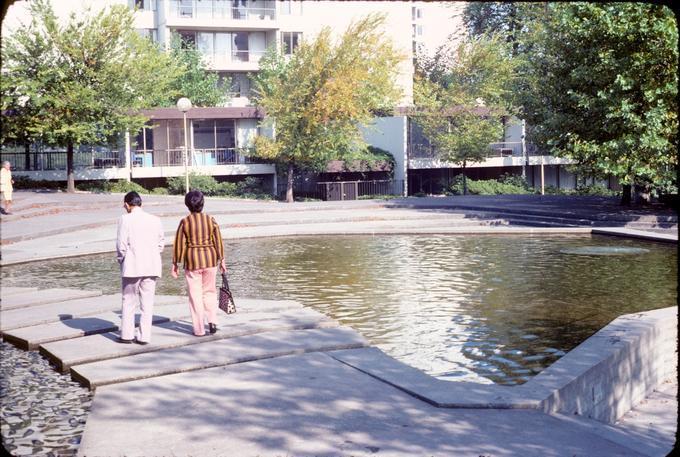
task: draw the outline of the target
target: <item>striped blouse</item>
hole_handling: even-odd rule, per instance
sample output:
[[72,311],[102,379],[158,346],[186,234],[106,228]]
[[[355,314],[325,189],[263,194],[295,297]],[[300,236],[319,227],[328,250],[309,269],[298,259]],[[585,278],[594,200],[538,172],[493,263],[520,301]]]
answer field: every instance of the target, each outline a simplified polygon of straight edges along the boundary
[[181,220],[176,233],[173,250],[173,265],[183,262],[185,270],[194,270],[203,268],[216,267],[223,256],[223,243],[219,227],[214,218],[206,214],[200,213],[193,213]]

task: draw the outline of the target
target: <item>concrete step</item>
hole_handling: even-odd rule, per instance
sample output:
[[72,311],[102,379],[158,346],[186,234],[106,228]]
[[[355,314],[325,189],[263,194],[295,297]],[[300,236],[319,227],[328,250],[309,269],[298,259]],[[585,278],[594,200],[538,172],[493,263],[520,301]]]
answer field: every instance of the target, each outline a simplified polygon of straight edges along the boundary
[[294,354],[363,347],[367,345],[367,341],[355,331],[348,327],[268,332],[225,339],[128,357],[76,366],[71,369],[72,378],[93,389],[100,386],[202,369]]
[[55,302],[61,302],[75,299],[99,296],[103,294],[101,291],[95,291],[55,288],[57,289],[48,289],[28,291],[23,293],[15,294],[6,297],[2,296],[2,302],[0,306],[0,310],[8,310],[35,306]]
[[21,294],[38,290],[37,287],[23,287],[3,286],[0,290],[0,300],[4,301],[6,297],[17,294]]
[[182,320],[155,325],[152,330],[151,341],[148,345],[124,344],[116,342],[118,335],[114,333],[96,334],[79,338],[47,343],[40,346],[40,353],[57,366],[60,371],[64,372],[74,365],[122,357],[145,352],[154,352],[171,348],[267,331],[335,326],[339,325],[324,315],[310,309],[293,309],[284,311],[254,313],[218,314],[218,333],[198,338],[193,334],[190,320]]
[[[32,306],[24,309],[0,310],[0,329],[1,333],[14,329],[81,317],[120,309],[121,303],[121,294],[112,294],[51,303],[42,305]],[[156,295],[156,305],[177,303],[187,299],[183,297]]]
[[[17,328],[3,333],[3,339],[21,349],[30,350],[36,349],[42,344],[96,334],[118,331],[120,321],[120,309],[117,310],[44,324]],[[152,322],[156,324],[183,319],[190,319],[190,312],[186,297],[177,297],[177,304],[155,304]],[[292,301],[258,300],[243,298],[237,300],[239,313],[273,311],[302,308],[299,303]],[[139,314],[136,315],[138,323]]]
[[[6,331],[3,335],[3,339],[21,349],[28,350],[35,350],[42,344],[96,334],[110,332],[119,330],[121,311],[110,311],[104,313],[33,326],[20,328]],[[154,314],[151,322],[155,324],[182,319],[190,319],[190,313],[189,306],[185,303],[154,306]],[[136,323],[139,323],[139,314],[136,314]]]

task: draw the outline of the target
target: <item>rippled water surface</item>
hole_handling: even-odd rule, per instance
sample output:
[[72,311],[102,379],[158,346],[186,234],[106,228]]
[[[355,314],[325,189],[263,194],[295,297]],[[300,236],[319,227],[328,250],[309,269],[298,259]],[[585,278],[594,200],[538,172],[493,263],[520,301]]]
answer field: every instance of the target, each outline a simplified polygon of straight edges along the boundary
[[[226,241],[232,288],[238,304],[238,296],[297,300],[354,328],[390,355],[435,376],[451,380],[471,380],[509,385],[522,383],[621,314],[676,305],[677,253],[674,245],[606,237],[574,236],[541,237],[519,236],[406,236],[371,236],[276,238]],[[112,254],[2,268],[3,285],[91,288],[114,294],[119,291],[118,267]],[[158,294],[186,294],[185,284],[166,275],[159,283]],[[164,258],[167,266],[171,255],[167,248]]]

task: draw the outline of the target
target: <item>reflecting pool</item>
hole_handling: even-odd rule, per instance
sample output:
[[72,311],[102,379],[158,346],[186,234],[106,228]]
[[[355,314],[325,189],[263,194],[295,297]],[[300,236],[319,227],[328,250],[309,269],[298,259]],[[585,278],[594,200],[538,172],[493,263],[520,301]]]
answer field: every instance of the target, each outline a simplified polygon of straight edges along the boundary
[[[390,236],[337,236],[225,240],[231,284],[238,304],[238,296],[296,300],[356,329],[382,350],[396,358],[439,378],[511,385],[523,383],[621,314],[672,306],[677,303],[677,254],[675,245],[600,236],[423,236],[394,235]],[[119,292],[118,268],[113,254],[108,254],[5,267],[1,270],[4,285],[101,289],[106,293]],[[183,280],[174,280],[169,276],[170,248],[164,254],[168,274],[159,282],[158,294],[187,294]]]

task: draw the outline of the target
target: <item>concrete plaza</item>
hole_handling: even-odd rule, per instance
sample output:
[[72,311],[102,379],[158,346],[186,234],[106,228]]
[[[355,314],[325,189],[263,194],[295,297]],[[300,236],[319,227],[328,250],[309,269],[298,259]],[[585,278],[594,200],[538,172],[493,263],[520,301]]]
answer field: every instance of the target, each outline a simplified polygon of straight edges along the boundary
[[[148,346],[118,345],[113,341],[118,321],[119,296],[90,291],[2,288],[2,335],[7,341],[25,349],[38,349],[60,369],[96,392],[78,455],[87,456],[459,456],[665,456],[674,446],[677,418],[677,384],[669,373],[676,367],[675,338],[667,324],[677,322],[677,307],[620,318],[523,386],[512,387],[440,381],[395,360],[367,344],[360,334],[294,302],[243,298],[237,315],[222,315],[218,334],[202,339],[191,338],[184,297],[161,297],[155,315],[154,341]],[[205,211],[216,216],[225,238],[339,233],[590,233],[594,232],[643,237],[677,243],[677,215],[670,210],[622,209],[611,199],[520,196],[516,197],[466,197],[295,203],[207,199]],[[6,265],[48,258],[112,251],[117,217],[122,213],[122,195],[106,195],[17,192],[14,215],[2,217],[2,262]],[[181,197],[143,197],[146,210],[161,216],[168,238],[185,212]],[[598,403],[607,398],[626,413],[609,422],[590,418],[586,402]],[[629,361],[652,355],[659,363],[623,371],[620,360]],[[611,386],[598,387],[597,376],[614,376]],[[638,378],[647,380],[643,389]]]

